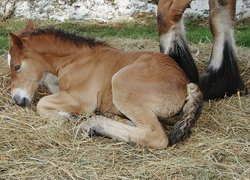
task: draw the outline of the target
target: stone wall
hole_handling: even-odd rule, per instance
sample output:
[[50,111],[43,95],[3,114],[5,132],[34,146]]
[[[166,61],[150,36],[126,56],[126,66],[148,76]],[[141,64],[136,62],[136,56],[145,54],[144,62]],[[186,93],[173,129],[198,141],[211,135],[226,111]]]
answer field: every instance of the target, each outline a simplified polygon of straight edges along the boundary
[[[130,19],[138,15],[147,13],[156,15],[157,8],[156,4],[157,0],[91,0],[0,0],[0,16],[6,18],[12,17],[21,18],[38,19],[49,20],[47,19],[54,20],[62,21],[69,20],[85,20],[108,21],[114,21],[119,20]],[[194,0],[191,4],[191,8],[186,11],[186,15],[190,16],[199,17],[208,17],[208,2],[203,0]],[[240,19],[250,17],[250,0],[237,0],[237,18]]]

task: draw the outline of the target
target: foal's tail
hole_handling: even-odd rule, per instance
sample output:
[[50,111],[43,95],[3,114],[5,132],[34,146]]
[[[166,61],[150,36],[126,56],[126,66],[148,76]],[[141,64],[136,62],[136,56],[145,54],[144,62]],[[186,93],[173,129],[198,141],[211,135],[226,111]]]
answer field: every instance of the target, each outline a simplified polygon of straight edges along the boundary
[[183,108],[181,120],[176,123],[169,137],[169,145],[172,145],[176,143],[181,140],[183,140],[189,137],[191,133],[191,128],[195,123],[200,116],[202,108],[203,102],[203,97],[201,92],[197,84],[191,83],[190,82],[187,86],[187,94],[186,101]]

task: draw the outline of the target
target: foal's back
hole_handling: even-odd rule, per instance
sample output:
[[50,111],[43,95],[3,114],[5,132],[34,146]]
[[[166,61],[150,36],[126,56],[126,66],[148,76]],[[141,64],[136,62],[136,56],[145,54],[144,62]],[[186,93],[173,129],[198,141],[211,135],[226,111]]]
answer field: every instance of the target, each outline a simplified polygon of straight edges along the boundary
[[[90,72],[93,79],[96,84],[97,91],[92,91],[97,93],[97,107],[99,111],[104,112],[119,113],[113,103],[112,90],[112,79],[119,77],[119,86],[125,89],[129,86],[131,94],[136,91],[136,89],[132,90],[130,86],[142,85],[144,90],[142,91],[137,91],[138,94],[142,94],[145,92],[144,96],[157,103],[159,116],[167,117],[179,111],[183,105],[187,92],[186,87],[188,80],[185,74],[174,60],[160,53],[148,52],[126,52],[111,48],[106,48],[102,49],[96,50],[95,56],[92,56],[91,63],[92,65],[85,68],[93,68],[86,71]],[[83,82],[78,84],[81,85],[86,86]],[[127,100],[133,101],[130,96]],[[170,109],[163,108],[168,106]],[[84,71],[84,68],[80,68]],[[153,91],[155,93],[149,93]],[[154,106],[153,103],[150,105]]]

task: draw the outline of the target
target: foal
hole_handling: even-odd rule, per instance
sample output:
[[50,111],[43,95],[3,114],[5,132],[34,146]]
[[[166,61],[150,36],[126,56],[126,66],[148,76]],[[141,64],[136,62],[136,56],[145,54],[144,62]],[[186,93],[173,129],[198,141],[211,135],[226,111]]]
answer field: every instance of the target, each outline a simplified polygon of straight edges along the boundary
[[[122,115],[128,118],[132,123],[122,123],[107,117],[101,116],[94,116],[80,126],[81,129],[88,132],[91,130],[103,135],[123,141],[136,143],[145,146],[155,148],[165,148],[169,144],[173,144],[180,140],[187,138],[190,133],[190,129],[199,116],[202,104],[202,95],[197,85],[190,82],[187,76],[174,60],[160,53],[148,52],[125,52],[111,47],[101,42],[81,37],[66,33],[60,30],[26,28],[24,31],[17,35],[10,33],[10,41],[9,58],[11,73],[11,91],[12,97],[16,104],[23,106],[30,106],[34,94],[44,74],[51,73],[58,77],[58,82],[59,88],[54,94],[43,97],[37,104],[37,112],[42,115],[63,115],[71,113],[82,113],[101,112],[102,114],[109,113],[116,115]],[[166,134],[158,118],[169,118],[182,110],[182,116],[180,121],[176,123],[168,139]]]
[[[233,33],[234,28],[235,16],[236,0],[209,0],[210,14],[209,22],[213,37],[213,47],[208,67],[205,73],[203,73],[200,79],[200,85],[205,99],[212,99],[223,98],[225,95],[230,96],[238,92],[247,93],[247,91],[241,78],[237,63],[237,57],[236,57]],[[159,0],[158,9],[158,27],[160,38],[160,50],[174,59],[180,66],[185,68],[186,75],[189,75],[191,82],[198,83],[198,72],[196,68],[191,54],[185,40],[184,27],[182,16],[185,10],[190,4],[192,0]]]

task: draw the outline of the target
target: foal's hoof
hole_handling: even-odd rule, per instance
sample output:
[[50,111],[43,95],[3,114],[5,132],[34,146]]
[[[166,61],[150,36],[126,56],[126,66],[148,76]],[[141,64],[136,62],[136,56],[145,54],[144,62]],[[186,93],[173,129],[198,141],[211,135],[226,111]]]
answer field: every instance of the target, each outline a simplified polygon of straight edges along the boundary
[[190,137],[191,133],[191,130],[187,127],[184,126],[186,125],[182,124],[186,122],[178,122],[174,127],[171,133],[170,132],[169,140],[169,144],[170,146],[177,143],[177,142],[182,141]]
[[74,129],[76,136],[80,134],[81,133],[83,133],[89,136],[90,137],[92,137],[96,135],[96,133],[94,129],[94,126],[92,124],[91,125],[89,121],[85,121],[87,122],[84,122],[76,127],[75,126],[75,131]]

